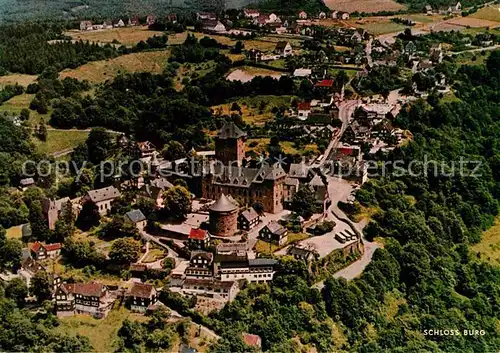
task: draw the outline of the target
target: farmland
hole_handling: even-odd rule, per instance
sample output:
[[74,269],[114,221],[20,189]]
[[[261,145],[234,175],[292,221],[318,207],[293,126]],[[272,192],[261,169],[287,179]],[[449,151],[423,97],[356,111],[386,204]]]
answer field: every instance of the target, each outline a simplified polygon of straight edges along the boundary
[[470,17],[485,20],[497,22],[500,22],[500,5],[493,5],[485,7],[484,7],[480,9],[475,13],[469,16]]
[[478,255],[481,259],[490,263],[494,265],[500,265],[500,219],[497,217],[495,224],[483,234],[481,241],[477,244],[475,244],[472,248],[473,253]]
[[144,72],[161,73],[167,61],[169,55],[169,51],[152,51],[150,52],[143,52],[124,55],[113,59],[90,62],[75,69],[61,71],[60,78],[71,77],[81,80],[87,80],[92,83],[100,83],[112,78],[121,73],[140,72]]
[[2,87],[6,85],[12,85],[17,83],[18,84],[26,87],[30,84],[35,82],[37,76],[33,75],[21,74],[9,74],[11,75],[0,76],[0,87]]
[[355,11],[369,13],[374,13],[384,11],[397,11],[405,9],[405,6],[396,2],[392,0],[372,0],[368,1],[364,0],[324,0],[326,6],[333,10],[345,11],[350,13]]
[[127,27],[96,31],[88,31],[84,32],[77,30],[68,31],[64,34],[71,36],[75,40],[81,40],[93,42],[108,43],[117,42],[124,45],[131,46],[137,44],[140,40],[144,41],[155,35],[163,35],[165,32],[155,31],[151,31],[145,26],[138,26],[136,27]]

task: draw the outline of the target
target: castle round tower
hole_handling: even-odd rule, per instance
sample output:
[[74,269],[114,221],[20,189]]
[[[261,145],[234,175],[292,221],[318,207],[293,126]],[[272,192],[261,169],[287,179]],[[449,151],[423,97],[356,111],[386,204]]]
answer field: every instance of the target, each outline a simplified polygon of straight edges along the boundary
[[233,203],[222,193],[219,198],[209,209],[209,231],[211,235],[219,237],[229,237],[234,235],[237,231],[238,206]]

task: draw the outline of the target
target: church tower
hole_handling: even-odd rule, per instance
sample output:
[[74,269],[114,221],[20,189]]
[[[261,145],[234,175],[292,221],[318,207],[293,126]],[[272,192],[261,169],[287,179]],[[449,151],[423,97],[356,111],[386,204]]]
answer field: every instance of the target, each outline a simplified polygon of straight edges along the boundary
[[245,142],[247,134],[240,129],[232,122],[229,122],[224,125],[215,138],[215,149],[216,159],[227,166],[241,166],[245,153]]

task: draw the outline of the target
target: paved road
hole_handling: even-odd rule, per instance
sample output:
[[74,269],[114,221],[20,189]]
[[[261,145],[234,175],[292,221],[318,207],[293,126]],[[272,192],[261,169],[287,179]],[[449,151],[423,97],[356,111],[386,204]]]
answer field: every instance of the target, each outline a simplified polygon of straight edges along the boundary
[[332,151],[339,143],[342,136],[344,132],[347,127],[356,107],[360,104],[360,100],[347,100],[339,103],[339,118],[342,122],[341,132],[333,137],[323,155],[323,157],[319,164],[319,167],[323,166],[330,159],[330,155]]
[[372,67],[373,63],[372,56],[371,58],[372,46],[373,38],[371,38],[367,41],[365,49],[365,53],[367,60],[368,67]]
[[456,52],[450,52],[449,55],[459,55],[465,53],[469,53],[485,51],[495,50],[500,48],[500,45],[493,45],[495,46],[484,47],[480,48],[472,49]]

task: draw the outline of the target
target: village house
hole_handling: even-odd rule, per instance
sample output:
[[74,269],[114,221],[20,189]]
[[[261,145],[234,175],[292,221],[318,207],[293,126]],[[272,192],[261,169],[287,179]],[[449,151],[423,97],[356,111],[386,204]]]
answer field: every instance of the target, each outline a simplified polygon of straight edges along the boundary
[[64,316],[76,314],[88,314],[98,318],[102,318],[106,316],[112,307],[114,300],[110,295],[107,287],[103,284],[99,282],[92,282],[88,283],[64,283],[59,286],[55,292],[55,307],[58,316]]
[[426,14],[427,15],[431,15],[433,14],[433,10],[431,5],[426,5],[424,8],[424,10]]
[[288,230],[277,222],[275,221],[271,221],[259,231],[259,238],[264,241],[277,245],[284,245],[287,241]]
[[307,120],[308,117],[311,111],[311,104],[308,102],[302,102],[297,104],[297,118],[303,121]]
[[80,21],[80,29],[81,31],[85,31],[92,30],[92,25],[93,25],[91,21],[85,20],[84,21]]
[[143,213],[138,209],[137,209],[129,211],[124,215],[125,221],[129,222],[134,225],[137,229],[143,231],[147,223],[147,220]]
[[351,17],[350,16],[348,12],[340,11],[338,11],[336,10],[332,12],[332,18],[334,19],[347,20]]
[[180,291],[185,295],[194,295],[198,297],[206,297],[211,299],[211,300],[223,302],[231,302],[237,295],[240,289],[237,281],[222,281],[215,279],[202,279],[186,278],[182,283]]
[[217,16],[215,13],[209,12],[199,12],[195,15],[197,16],[197,20],[217,20]]
[[194,249],[205,249],[209,246],[210,242],[210,236],[206,230],[192,228],[190,231],[187,241],[188,245],[189,248]]
[[281,57],[285,57],[292,56],[293,54],[293,48],[289,42],[283,41],[279,41],[276,46],[274,52]]
[[207,32],[214,33],[221,33],[226,32],[226,28],[223,23],[217,20],[203,20],[202,23],[202,30]]
[[158,298],[158,293],[154,286],[150,284],[137,283],[133,283],[132,288],[127,292],[126,297],[126,301],[130,307],[131,311],[145,313],[149,307],[157,302]]
[[253,48],[246,52],[248,59],[254,62],[258,62],[262,60],[263,53],[260,50]]
[[228,243],[221,243],[217,244],[216,249],[216,254],[219,255],[228,255],[245,256],[247,251],[248,246],[248,242],[230,242]]
[[141,142],[137,142],[137,148],[139,149],[140,155],[141,158],[150,157],[156,152],[156,147],[149,141],[145,141]]
[[327,18],[327,14],[326,13],[322,11],[322,12],[319,13],[317,17],[319,18],[317,19],[325,19]]
[[167,22],[174,23],[178,22],[177,21],[177,15],[174,13],[169,13],[166,18]]
[[297,77],[302,78],[311,76],[312,72],[312,70],[311,69],[303,68],[298,68],[294,70],[293,75],[295,77]]
[[213,276],[213,253],[204,251],[194,250],[196,251],[191,251],[191,256],[189,265],[184,272],[186,277],[190,277],[199,279],[212,278]]
[[311,249],[308,249],[294,245],[291,245],[288,249],[287,251],[288,255],[293,256],[296,260],[303,261],[307,263],[314,260],[317,256],[317,252]]
[[31,187],[35,186],[35,181],[34,179],[30,177],[31,178],[25,178],[20,180],[20,184],[22,191],[26,191],[29,187]]
[[32,257],[36,260],[41,260],[49,258],[55,258],[59,256],[61,251],[62,247],[61,243],[44,244],[39,242],[35,242],[30,248],[31,253]]
[[248,231],[256,226],[260,221],[260,217],[258,213],[256,212],[254,208],[249,208],[239,214],[238,219],[238,228],[243,230]]
[[139,18],[136,16],[133,17],[128,19],[128,21],[127,25],[130,26],[138,26],[140,25]]
[[256,282],[260,283],[272,281],[275,271],[275,265],[277,264],[277,260],[264,258],[248,259],[247,254],[243,256],[227,255],[216,255],[214,259],[214,275],[222,281],[233,281],[244,279],[250,282]]
[[153,15],[148,15],[146,18],[146,25],[150,26],[151,25],[156,23],[156,17]]
[[125,23],[122,19],[118,19],[118,20],[113,21],[113,27],[118,28],[125,27]]
[[303,20],[307,19],[307,14],[306,12],[301,10],[302,11],[298,11],[297,14],[297,16],[298,18]]
[[113,200],[121,196],[119,190],[113,186],[109,186],[104,188],[93,190],[88,191],[86,195],[82,199],[82,204],[89,202],[93,203],[97,208],[100,215],[105,215],[111,208],[111,204]]
[[260,11],[256,9],[249,9],[245,8],[243,11],[246,18],[258,18],[260,15]]
[[144,184],[139,190],[137,194],[137,199],[143,198],[152,201],[159,207],[163,207],[163,201],[164,203],[163,194],[167,189],[174,187],[167,179],[163,178],[158,178],[153,180],[148,184]]

